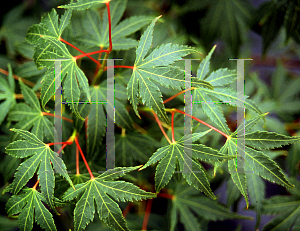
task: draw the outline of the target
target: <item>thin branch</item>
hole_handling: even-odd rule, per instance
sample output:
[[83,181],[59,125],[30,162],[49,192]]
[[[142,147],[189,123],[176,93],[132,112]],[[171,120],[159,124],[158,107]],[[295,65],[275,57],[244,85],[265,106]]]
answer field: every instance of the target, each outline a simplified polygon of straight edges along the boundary
[[[14,94],[15,99],[24,99],[24,98],[23,94]],[[41,93],[37,92],[35,92],[36,96],[39,98],[41,95]]]
[[[36,84],[32,82],[18,76],[13,74],[13,78],[17,80],[21,80],[21,81],[29,86],[34,87],[35,85]],[[0,73],[7,75],[9,75],[9,72],[1,68],[0,69]]]

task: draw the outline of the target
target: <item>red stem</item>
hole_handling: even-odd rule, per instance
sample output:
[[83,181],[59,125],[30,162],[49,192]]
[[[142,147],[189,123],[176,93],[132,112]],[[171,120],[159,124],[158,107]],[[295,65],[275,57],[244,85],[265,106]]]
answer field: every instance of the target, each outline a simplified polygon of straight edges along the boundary
[[170,199],[174,199],[174,195],[169,194],[165,193],[159,193],[158,192],[157,197],[160,197]]
[[98,50],[100,51],[96,51],[88,53],[87,53],[80,55],[74,57],[76,60],[83,57],[91,55],[100,53],[104,52],[109,53],[109,51],[107,50]]
[[84,155],[78,142],[78,138],[76,136],[75,138],[75,142],[77,146],[77,147],[79,150],[81,154],[81,156],[83,160],[90,175],[91,179],[94,179],[95,178],[92,173],[90,168],[86,160]]
[[125,208],[122,213],[124,218],[125,218],[127,214],[128,214],[130,210],[133,206],[133,203],[129,202]]
[[59,150],[57,153],[58,155],[67,145],[68,144],[64,144]]
[[73,123],[73,120],[68,118],[56,115],[52,114],[53,113],[42,112],[42,115],[46,115],[54,117],[60,118],[66,121]]
[[184,112],[180,110],[175,108],[176,109],[172,109],[175,111],[188,116],[193,119],[203,124],[216,131],[227,138],[228,138],[228,135],[224,133],[216,128],[201,120],[195,117]]
[[109,29],[109,46],[108,50],[109,52],[112,51],[112,45],[111,30],[111,18],[110,9],[109,2],[104,3],[106,4],[107,8],[108,17]]
[[174,117],[175,111],[172,111],[171,123],[172,129],[172,142],[174,143],[175,142],[174,129]]
[[147,199],[147,204],[144,218],[142,228],[142,230],[147,230],[147,226],[151,210],[153,199],[149,199],[148,201]]
[[69,145],[73,143],[74,142],[70,142],[66,141],[68,142],[62,142],[50,143],[46,144],[49,146],[61,144]]
[[120,65],[117,65],[113,66],[109,66],[104,68],[104,71],[111,68],[125,68],[134,69],[134,66],[130,66]]
[[195,88],[192,87],[191,89],[187,89],[180,92],[167,99],[163,101],[164,104],[170,101],[180,95],[184,93],[193,89]]
[[[87,54],[81,50],[74,45],[61,38],[60,37],[60,41],[61,41],[72,47],[78,51],[83,54]],[[87,55],[87,57],[91,59],[91,60],[97,64],[98,67],[100,64],[98,61],[91,57],[92,56]]]
[[80,175],[79,166],[79,151],[77,145],[76,147],[76,175]]
[[40,179],[38,179],[34,186],[33,185],[32,189],[36,189],[37,185],[38,186]]
[[161,130],[165,137],[171,145],[172,142],[171,141],[165,132],[163,128],[159,119],[154,111],[152,111],[153,114],[156,120],[156,121],[158,124]]

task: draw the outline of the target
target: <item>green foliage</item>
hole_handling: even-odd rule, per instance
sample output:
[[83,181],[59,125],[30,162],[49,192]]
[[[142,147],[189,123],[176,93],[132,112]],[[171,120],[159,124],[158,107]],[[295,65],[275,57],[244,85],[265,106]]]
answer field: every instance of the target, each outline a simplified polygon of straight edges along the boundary
[[[70,1],[61,1],[57,11],[53,7],[38,18],[23,16],[26,7],[21,5],[5,15],[0,31],[0,36],[6,57],[0,56],[0,66],[9,70],[0,69],[0,147],[1,157],[0,172],[3,177],[1,187],[0,204],[4,206],[6,213],[0,213],[0,230],[10,230],[16,228],[26,231],[35,230],[36,225],[45,230],[196,230],[208,230],[209,223],[231,219],[239,222],[238,231],[242,228],[242,220],[247,219],[253,220],[253,228],[263,230],[298,230],[300,226],[300,187],[298,179],[300,158],[299,115],[299,78],[286,69],[286,65],[279,61],[270,81],[266,81],[257,73],[245,69],[245,97],[241,100],[236,89],[237,71],[222,61],[234,56],[238,57],[250,27],[262,26],[263,50],[264,55],[282,26],[286,29],[286,43],[290,37],[299,43],[299,26],[297,22],[300,1],[270,1],[256,9],[247,1],[238,0],[186,1],[171,1],[95,0]],[[185,33],[184,17],[197,14],[200,36]],[[108,87],[108,76],[104,72],[114,67],[114,96],[113,105],[107,105]],[[266,180],[283,187],[287,195],[276,195],[268,198]],[[61,74],[61,112],[56,111],[57,101],[54,96],[58,85],[55,78]],[[236,209],[238,202],[255,211],[255,218],[239,215],[240,209]],[[237,129],[235,120],[237,105],[242,105],[245,111],[243,123]],[[110,153],[107,142],[115,141],[113,150],[115,154],[114,166],[109,169],[106,162]],[[192,110],[191,115],[184,111],[186,97],[192,98]],[[261,218],[263,214],[278,215],[265,225]],[[114,136],[109,138],[108,121],[114,121]],[[218,46],[213,44],[221,37],[227,46],[223,55],[221,41]],[[190,73],[188,73],[184,59],[193,59]],[[61,61],[61,73],[55,73],[57,61]],[[107,66],[107,59],[115,59],[115,66]],[[114,114],[108,114],[108,106],[114,109]],[[61,118],[62,130],[56,123]],[[243,52],[241,56],[249,56],[248,51]],[[189,129],[187,117],[192,121]],[[59,132],[61,140],[56,140]],[[195,65],[199,57],[201,62]]]

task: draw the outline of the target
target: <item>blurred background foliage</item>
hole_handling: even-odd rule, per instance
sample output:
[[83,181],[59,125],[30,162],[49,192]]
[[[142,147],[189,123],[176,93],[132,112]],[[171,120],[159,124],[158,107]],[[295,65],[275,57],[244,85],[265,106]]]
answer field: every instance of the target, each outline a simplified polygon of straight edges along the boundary
[[[191,58],[200,59],[205,56],[216,43],[217,47],[211,61],[212,69],[227,68],[236,69],[236,62],[227,60],[231,58],[252,58],[252,61],[245,61],[245,92],[259,107],[264,112],[269,112],[265,124],[262,120],[253,129],[273,131],[287,135],[300,135],[300,47],[300,0],[165,0],[129,0],[123,19],[133,15],[164,15],[154,29],[153,47],[169,42],[190,45],[201,51],[202,55],[195,55]],[[24,40],[28,28],[35,23],[39,23],[42,15],[60,5],[70,3],[64,0],[24,0],[22,1],[9,1],[1,5],[0,24],[0,63],[1,73],[7,69],[8,64],[12,65],[13,73],[38,84],[43,77],[44,70],[37,70],[32,61],[33,47]],[[225,167],[222,174],[211,180],[211,186],[218,197],[218,201],[239,214],[255,217],[255,210],[245,210],[245,202],[231,181]],[[268,153],[285,171],[291,177],[299,180],[300,162],[300,144],[294,144]],[[9,130],[10,124],[7,120],[1,124],[0,145],[1,156],[0,171],[0,187],[2,191],[11,179],[20,161],[4,154],[4,147],[8,145],[10,141]],[[168,201],[159,198],[154,200],[148,226],[149,230],[168,229],[169,210],[171,206]],[[199,218],[202,230],[213,230],[221,228],[223,230],[255,230],[255,220],[241,220],[208,222],[204,219]],[[81,22],[85,16],[83,11],[72,14],[72,30],[64,34],[66,40],[82,47],[86,45],[75,38],[84,32]],[[15,220],[7,218],[4,208],[9,195],[0,195],[0,230],[17,230]],[[126,218],[131,229],[142,226],[145,204],[141,203],[138,210],[128,214]],[[264,186],[261,193],[267,198],[276,195],[291,195],[282,187],[262,180]],[[236,127],[236,109],[226,105],[222,105],[229,126],[233,131]],[[148,119],[143,125],[135,117],[135,122],[147,130],[148,134],[158,140],[162,138],[158,126],[147,126]],[[134,50],[116,52],[114,56],[123,57],[123,63],[130,65],[134,59]],[[217,133],[208,137],[204,142],[215,148],[220,148],[223,142]],[[101,225],[99,220],[95,219],[93,223],[88,226],[87,230],[99,229]],[[183,94],[165,106],[170,107],[183,102]],[[261,229],[273,216],[263,216],[258,229]],[[178,92],[160,87],[165,96],[171,96]],[[63,230],[64,222],[55,220],[59,230]],[[183,118],[177,115],[176,124],[183,124]],[[199,62],[194,60],[193,73],[195,73]],[[88,63],[84,72],[93,74]],[[137,40],[141,36],[142,30],[133,35]],[[246,119],[254,118],[254,114],[247,112]],[[180,221],[177,230],[184,230],[184,225]],[[207,120],[206,116],[199,115],[200,119]],[[40,87],[40,83],[33,88],[37,91]],[[125,208],[126,204],[120,203],[121,209]],[[118,75],[126,76],[126,70]],[[178,137],[182,130],[178,125]],[[63,13],[62,9],[57,9],[58,13]],[[172,189],[172,182],[167,187]],[[149,172],[145,171],[144,176]],[[85,51],[89,51],[88,46]]]

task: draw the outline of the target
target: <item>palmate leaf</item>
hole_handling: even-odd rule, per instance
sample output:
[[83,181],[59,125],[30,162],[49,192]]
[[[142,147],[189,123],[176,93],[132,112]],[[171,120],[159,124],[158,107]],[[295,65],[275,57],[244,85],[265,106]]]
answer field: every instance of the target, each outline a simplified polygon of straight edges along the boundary
[[[27,41],[35,45],[34,59],[37,67],[47,67],[48,69],[43,84],[41,93],[42,93],[41,99],[43,108],[45,105],[54,94],[55,82],[54,68],[56,59],[57,60],[61,61],[61,74],[63,83],[64,97],[67,102],[78,102],[80,98],[80,87],[87,96],[88,100],[90,101],[88,82],[84,72],[80,69],[76,63],[76,59],[69,52],[64,44],[60,41],[60,37],[63,31],[69,23],[71,16],[71,10],[67,10],[58,23],[58,16],[54,8],[50,13],[46,14],[41,20],[41,24],[35,24],[29,29],[26,37]],[[78,111],[78,104],[71,103],[70,107],[77,116],[83,120]]]
[[[127,0],[118,0],[110,2],[110,7],[112,26],[112,31],[111,35],[113,47],[113,50],[125,50],[136,47],[138,42],[134,39],[125,37],[139,30],[146,25],[150,23],[154,18],[150,16],[134,16],[129,18],[122,21],[118,24],[126,8]],[[109,32],[107,10],[101,19],[99,12],[90,9],[85,12],[86,16],[82,18],[82,24],[84,28],[87,33],[77,37],[76,40],[82,43],[86,47],[94,47],[101,48],[109,46]]]
[[92,7],[97,4],[103,3],[107,3],[111,1],[112,0],[78,0],[77,2],[68,4],[69,5],[64,5],[57,7],[59,8],[63,8],[75,10],[83,10],[88,9]]
[[[9,114],[8,119],[12,121],[18,121],[14,128],[25,130],[30,130],[39,140],[44,140],[45,135],[48,140],[54,140],[53,129],[53,122],[46,117],[42,112],[39,101],[33,90],[28,87],[20,81],[19,82],[21,87],[21,91],[24,96],[25,103],[20,103],[16,104]],[[18,139],[18,132],[12,136],[12,140]]]
[[153,29],[156,22],[161,16],[159,16],[153,20],[141,37],[136,50],[136,57],[133,71],[127,86],[128,99],[129,99],[137,116],[139,116],[137,108],[139,98],[141,98],[143,104],[153,109],[156,114],[166,122],[168,122],[164,106],[162,102],[162,95],[159,89],[152,81],[160,84],[168,88],[171,87],[179,90],[184,88],[184,71],[170,65],[176,61],[189,54],[197,51],[193,48],[185,46],[169,44],[165,44],[153,50],[153,52],[145,58],[146,54],[148,53],[152,43],[152,39]]
[[[172,218],[177,217],[179,213],[180,221],[184,224],[185,230],[198,231],[202,231],[201,227],[199,223],[199,219],[195,215],[196,215],[207,220],[213,221],[231,219],[253,219],[250,217],[243,216],[233,213],[231,213],[229,209],[215,201],[213,201],[208,198],[203,196],[199,196],[196,190],[186,184],[185,185],[179,184],[178,185],[173,195],[175,199],[172,199]],[[170,230],[172,231],[175,229],[176,223],[171,219],[172,224]]]
[[16,104],[15,95],[14,90],[15,92],[15,80],[13,79],[13,75],[11,67],[10,63],[8,66],[9,73],[7,82],[4,78],[0,77],[0,101],[4,100],[0,105],[1,109],[0,114],[0,126],[9,112],[15,105]]
[[244,31],[243,27],[252,20],[253,11],[254,11],[253,7],[248,1],[238,0],[229,0],[227,1],[217,0],[215,1],[209,1],[208,5],[208,11],[201,23],[203,29],[202,33],[206,35],[204,39],[205,39],[206,43],[209,43],[217,38],[221,38],[229,45],[234,56],[237,56],[239,47],[242,41]]
[[66,169],[66,167],[62,159],[55,152],[51,150],[49,146],[44,143],[40,140],[33,134],[23,130],[17,129],[10,129],[22,136],[25,140],[19,140],[12,143],[8,145],[6,149],[6,153],[14,157],[19,158],[28,158],[19,165],[15,174],[15,178],[12,183],[12,193],[17,194],[33,176],[36,171],[40,180],[40,184],[42,193],[46,200],[49,205],[53,206],[54,184],[54,173],[53,169],[67,180],[73,188],[73,184],[68,175]]
[[17,215],[18,213],[18,225],[21,231],[28,231],[32,230],[34,220],[39,226],[45,230],[50,231],[55,231],[57,230],[54,222],[52,214],[50,213],[42,202],[46,201],[44,197],[41,193],[36,190],[32,188],[25,188],[22,190],[22,194],[18,195],[13,195],[8,201],[6,205],[6,209],[8,216]]
[[75,231],[84,230],[87,224],[89,224],[94,218],[95,209],[96,209],[100,220],[103,220],[108,226],[117,230],[129,230],[118,204],[114,201],[136,201],[156,197],[156,194],[143,191],[131,183],[123,181],[114,181],[128,172],[138,169],[141,166],[136,166],[134,167],[121,167],[106,171],[98,177],[91,179],[85,183],[75,185],[75,190],[71,187],[64,195],[63,200],[69,201],[78,198],[74,212],[75,227]]
[[[254,132],[245,134],[245,149],[243,150],[243,146],[244,138],[241,137],[235,138],[237,132],[232,133],[228,138],[226,143],[227,147],[231,147],[231,152],[237,152],[239,148],[244,153],[245,157],[245,164],[248,170],[252,171],[263,178],[283,186],[291,190],[294,186],[289,182],[276,162],[272,160],[269,156],[260,150],[268,149],[278,147],[300,141],[300,138],[295,136],[291,137],[286,136],[272,132],[262,131],[258,131]],[[249,175],[245,177],[244,173],[236,173],[237,176],[242,176],[239,181],[232,179],[237,186],[245,198],[248,207],[248,202],[246,187],[247,183],[247,178],[251,177],[250,182],[251,186],[252,185],[256,184],[258,188],[263,188],[262,183],[256,176],[249,176]],[[266,114],[264,114],[256,117],[248,122],[245,123],[245,127],[247,131],[261,118]],[[255,190],[253,192],[253,187],[251,187],[251,197],[256,199],[258,205],[256,206],[261,207],[261,201],[262,199]],[[235,163],[232,163],[232,168],[236,169]],[[244,185],[244,189],[241,188],[241,182],[246,182],[242,184]],[[257,214],[257,219],[260,220],[260,214]],[[236,130],[240,130],[243,128],[240,127]],[[238,147],[238,142],[240,144]],[[256,222],[256,227],[258,224]]]
[[[299,221],[300,215],[300,200],[299,195],[295,196],[294,195],[292,196],[274,196],[263,201],[262,213],[265,214],[271,215],[272,214],[280,214],[265,225],[263,228],[264,231],[271,230],[277,231],[286,230],[290,230],[293,225],[292,231],[296,231],[299,225]],[[293,224],[294,222],[295,222],[294,227]]]
[[[192,144],[192,148],[184,146],[184,142],[191,141],[196,138],[198,139],[202,136],[208,132],[204,132],[202,133],[195,133],[191,136],[187,137],[184,137],[178,141],[171,144],[158,149],[150,158],[146,164],[139,170],[141,170],[159,161],[159,163],[157,166],[155,176],[155,187],[157,192],[167,184],[171,178],[174,173],[175,169],[176,160],[178,160],[181,171],[188,184],[203,192],[208,196],[214,199],[217,199],[210,188],[209,183],[207,179],[205,170],[199,162],[194,159],[202,160],[214,163],[220,161],[224,159],[229,159],[236,156],[231,156],[220,153],[216,150],[206,146],[202,144]],[[192,157],[185,152],[185,148],[186,148],[192,151]],[[188,170],[184,171],[184,166],[187,166]],[[192,166],[189,166],[188,162],[192,163]]]

